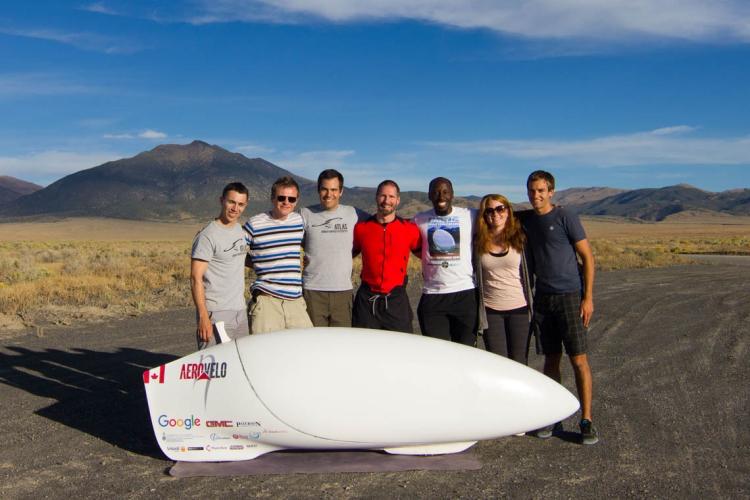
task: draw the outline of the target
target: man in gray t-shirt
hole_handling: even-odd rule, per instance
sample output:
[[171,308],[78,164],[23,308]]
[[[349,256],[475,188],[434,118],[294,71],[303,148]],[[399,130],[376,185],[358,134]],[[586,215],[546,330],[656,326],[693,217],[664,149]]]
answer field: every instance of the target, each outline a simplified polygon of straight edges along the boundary
[[314,325],[351,327],[352,293],[352,247],[354,226],[360,218],[364,218],[368,215],[353,207],[339,204],[340,198],[343,192],[343,175],[336,170],[328,169],[320,173],[318,180],[318,188],[320,204],[301,209],[301,214],[304,220],[305,236],[303,244],[304,250],[303,292],[309,315]]
[[238,221],[247,204],[248,198],[248,190],[242,183],[236,182],[226,185],[220,198],[221,214],[197,234],[193,242],[191,256],[191,288],[193,300],[196,307],[198,348],[202,349],[222,341],[215,323],[222,321],[229,339],[249,334],[244,293],[244,267],[247,248],[242,228]]

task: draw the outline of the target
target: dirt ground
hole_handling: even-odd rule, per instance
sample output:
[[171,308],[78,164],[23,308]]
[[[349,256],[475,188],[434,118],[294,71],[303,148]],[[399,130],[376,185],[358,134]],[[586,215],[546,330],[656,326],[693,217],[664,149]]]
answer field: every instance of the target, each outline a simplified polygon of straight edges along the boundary
[[[125,497],[293,497],[549,498],[658,497],[750,498],[750,364],[748,360],[750,341],[750,259],[735,258],[705,265],[599,273],[596,286],[596,313],[590,332],[590,358],[595,379],[595,419],[602,435],[599,445],[585,447],[578,444],[574,417],[565,422],[566,433],[545,441],[531,437],[511,437],[478,443],[474,449],[483,469],[470,472],[421,471],[390,473],[286,475],[175,479],[166,474],[172,463],[160,453],[149,423],[140,372],[192,351],[193,311],[180,310],[84,327],[49,328],[39,337],[32,333],[5,340],[0,348],[0,393],[3,417],[0,421],[0,498]],[[565,367],[565,384],[572,389],[571,369]],[[532,355],[535,368],[542,361]]]

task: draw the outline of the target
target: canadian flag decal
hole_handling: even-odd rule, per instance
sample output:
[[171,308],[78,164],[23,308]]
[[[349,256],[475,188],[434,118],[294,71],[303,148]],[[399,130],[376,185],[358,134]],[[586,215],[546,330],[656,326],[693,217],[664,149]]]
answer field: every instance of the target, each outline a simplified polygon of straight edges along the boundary
[[161,365],[157,374],[154,369],[153,374],[151,370],[147,370],[143,372],[143,382],[146,384],[152,380],[159,383],[164,383],[165,373],[165,366]]

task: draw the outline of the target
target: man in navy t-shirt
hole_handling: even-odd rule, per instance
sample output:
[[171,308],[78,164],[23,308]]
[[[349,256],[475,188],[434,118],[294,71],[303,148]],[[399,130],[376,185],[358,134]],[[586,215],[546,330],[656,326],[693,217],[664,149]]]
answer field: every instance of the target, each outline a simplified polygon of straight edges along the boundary
[[[570,359],[574,372],[582,414],[580,425],[582,444],[595,444],[598,440],[598,434],[592,422],[592,378],[587,356],[587,344],[586,331],[594,311],[593,300],[594,258],[584,230],[577,215],[564,208],[552,204],[555,182],[551,174],[542,170],[531,173],[527,181],[527,194],[533,209],[517,213],[527,237],[535,280],[534,320],[539,327],[542,350],[545,356],[544,373],[560,383],[561,377],[560,366],[563,346]],[[559,422],[556,426],[540,429],[535,433],[538,437],[547,438],[560,428]],[[582,264],[579,270],[578,257]]]

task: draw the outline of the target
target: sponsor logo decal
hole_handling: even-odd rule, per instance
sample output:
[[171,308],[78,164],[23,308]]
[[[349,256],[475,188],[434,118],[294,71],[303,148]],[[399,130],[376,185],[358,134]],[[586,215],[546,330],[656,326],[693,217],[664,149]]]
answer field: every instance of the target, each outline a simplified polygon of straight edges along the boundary
[[180,370],[180,380],[211,380],[217,378],[225,378],[227,373],[227,362],[217,362],[209,361],[205,362],[201,359],[201,363],[182,363]]
[[236,433],[238,434],[232,434],[232,438],[236,440],[240,439],[247,440],[256,440],[260,438],[261,433],[259,432],[251,432],[247,434]]
[[171,418],[166,415],[167,414],[163,414],[158,417],[158,422],[159,426],[163,427],[182,428],[189,430],[194,427],[199,427],[201,424],[201,418],[196,418],[192,415],[186,418]]
[[236,421],[235,424],[236,427],[260,427],[261,425],[259,422],[255,421]]
[[234,425],[233,421],[229,420],[207,420],[205,423],[206,427],[234,427]]
[[187,447],[187,451],[203,451],[204,449],[204,447],[200,446],[202,447]]
[[230,445],[229,448],[231,450],[241,450],[245,447],[242,445]]
[[147,370],[143,372],[143,383],[147,384],[153,381],[160,384],[163,384],[165,379],[165,366],[161,365],[156,369],[151,370]]
[[212,433],[209,438],[213,441],[222,440],[227,440],[232,439],[228,436],[224,436],[216,433]]

